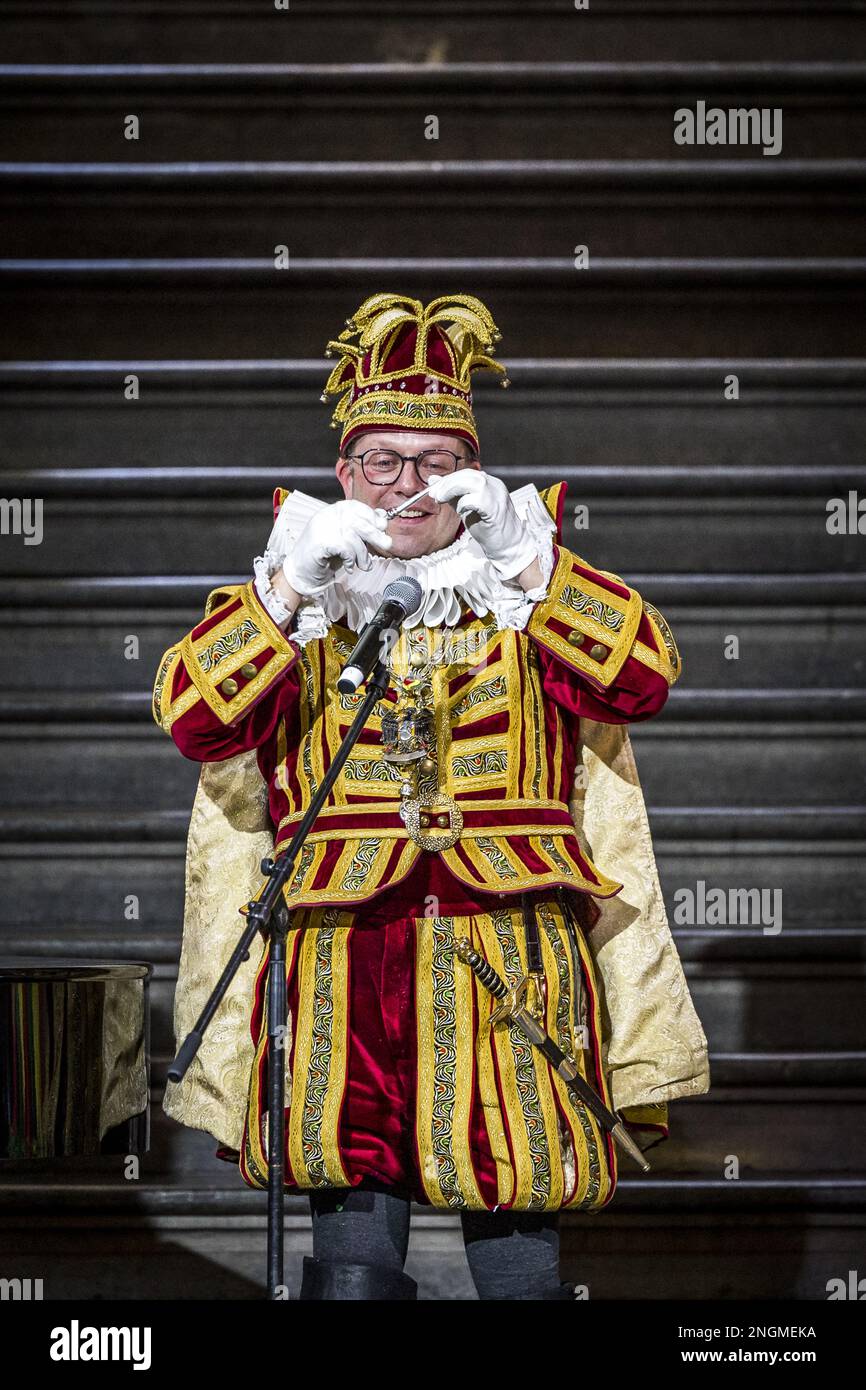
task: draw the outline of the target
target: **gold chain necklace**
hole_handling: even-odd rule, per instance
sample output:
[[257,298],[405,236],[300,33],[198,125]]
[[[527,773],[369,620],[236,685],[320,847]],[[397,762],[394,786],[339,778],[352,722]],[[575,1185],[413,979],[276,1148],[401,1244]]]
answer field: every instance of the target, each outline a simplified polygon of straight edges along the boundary
[[452,664],[454,657],[454,629],[445,629],[446,640],[438,651],[429,652],[425,628],[406,631],[407,667],[405,672],[385,662],[398,692],[396,709],[382,714],[383,761],[400,769],[401,778],[399,814],[411,838],[424,849],[436,851],[451,847],[459,837],[463,822],[462,814],[453,798],[439,789],[436,718],[432,679],[434,671]]
[[384,663],[397,686],[405,688],[428,681],[434,670],[453,665],[459,657],[461,644],[465,647],[465,638],[455,642],[455,628],[444,628],[444,638],[439,638],[439,629],[430,629],[435,635],[432,651],[428,649],[426,634],[428,630],[423,626],[406,630],[407,661],[405,670],[398,670],[388,660]]

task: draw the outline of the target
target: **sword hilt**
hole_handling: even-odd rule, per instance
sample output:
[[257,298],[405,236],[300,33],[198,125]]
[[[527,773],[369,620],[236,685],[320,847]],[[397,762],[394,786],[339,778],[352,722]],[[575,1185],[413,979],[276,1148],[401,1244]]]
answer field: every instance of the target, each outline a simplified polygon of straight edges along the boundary
[[514,1019],[523,1032],[541,1051],[559,1074],[578,1101],[589,1107],[613,1137],[645,1172],[650,1171],[651,1166],[636,1143],[629,1134],[620,1113],[609,1108],[581,1075],[577,1064],[563,1052],[538,1021],[532,1018],[525,1006],[523,996],[529,977],[524,976],[514,990],[510,990],[494,968],[472,945],[468,938],[462,937],[455,944],[455,951],[459,959],[470,966],[473,972],[491,994],[501,1002],[491,1017],[491,1025],[503,1017]]
[[508,989],[505,983],[496,971],[472,945],[468,938],[463,937],[456,942],[456,953],[461,961],[468,964],[480,981],[491,994],[498,999],[504,998],[508,994]]

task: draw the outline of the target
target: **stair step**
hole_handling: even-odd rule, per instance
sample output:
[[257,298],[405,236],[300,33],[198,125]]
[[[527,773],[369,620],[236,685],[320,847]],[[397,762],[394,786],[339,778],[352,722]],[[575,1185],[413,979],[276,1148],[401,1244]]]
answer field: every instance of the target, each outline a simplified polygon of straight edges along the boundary
[[[741,1174],[757,1178],[763,1173],[822,1171],[853,1175],[862,1165],[863,1144],[866,1137],[866,1089],[851,1087],[799,1087],[783,1081],[778,1087],[723,1087],[716,1082],[714,1068],[712,1089],[702,1097],[675,1101],[670,1106],[670,1137],[647,1155],[654,1176],[679,1174],[714,1176],[724,1173],[729,1156],[736,1153]],[[161,1173],[172,1183],[183,1181],[186,1174],[209,1175],[214,1185],[234,1184],[234,1170],[221,1171],[223,1163],[214,1159],[215,1139],[204,1131],[188,1129],[168,1118],[162,1108],[162,1088],[156,1084],[151,1090],[152,1147],[142,1167],[145,1180],[153,1183]],[[630,1176],[634,1171],[625,1159],[620,1174]]]
[[[647,1154],[654,1180],[681,1178],[689,1182],[723,1176],[731,1155],[736,1154],[742,1177],[755,1181],[768,1174],[778,1181],[813,1171],[848,1179],[857,1172],[866,1123],[866,1091],[852,1087],[799,1087],[784,1083],[777,1087],[722,1087],[715,1082],[706,1096],[672,1103],[670,1137]],[[178,1124],[163,1112],[161,1087],[151,1086],[151,1148],[141,1159],[140,1180],[146,1188],[189,1189],[198,1194],[243,1192],[236,1167],[215,1157],[217,1140],[207,1132]],[[65,1181],[92,1188],[114,1175],[119,1160],[99,1156],[88,1158],[77,1156],[66,1160],[5,1161],[2,1185],[17,1189],[38,1179],[54,1187]],[[624,1159],[620,1168],[621,1179],[642,1178]],[[305,1200],[289,1195],[290,1212]],[[830,1132],[834,1137],[832,1148],[826,1141]]]
[[[860,846],[863,836],[864,806],[857,804],[846,807],[800,803],[784,806],[657,806],[648,804],[655,837],[682,842],[724,841],[728,844],[747,846],[777,841],[806,841],[810,844],[838,841]],[[94,842],[103,853],[113,844],[184,844],[192,797],[183,808],[136,812],[125,809],[106,813],[103,802],[71,808],[55,804],[45,808],[20,808],[10,812],[0,809],[0,840],[7,845],[52,842],[75,844]]]
[[[834,472],[842,483],[857,458],[866,423],[866,363],[850,358],[819,360],[714,359],[580,360],[515,358],[509,351],[503,355],[513,384],[506,392],[480,371],[473,386],[486,465],[513,485],[569,479],[571,496],[591,481],[593,492],[609,488],[621,470],[630,495],[680,473],[689,492],[729,473],[750,495],[810,490]],[[39,497],[60,490],[79,496],[98,488],[164,493],[186,487],[188,495],[258,495],[267,512],[272,488],[279,482],[324,497],[334,490],[328,409],[318,400],[330,365],[326,360],[170,362],[159,356],[153,361],[0,363],[0,384],[7,448],[0,466],[26,497],[24,474],[40,470]],[[134,410],[123,400],[120,385],[128,371],[140,377],[142,397]],[[731,372],[740,380],[740,400],[724,401],[723,382]],[[543,419],[547,458],[536,463],[538,426]],[[832,407],[834,424],[828,437],[827,413]],[[324,345],[311,336],[306,351]]]
[[[507,148],[512,157],[687,158],[705,148],[674,143],[674,111],[701,98],[710,107],[762,106],[785,111],[782,145],[774,151],[799,159],[822,157],[828,150],[854,158],[866,155],[866,125],[862,117],[866,64],[859,62],[544,62],[496,63],[132,63],[2,64],[0,74],[5,90],[0,136],[0,158],[94,160],[113,147],[119,160],[137,154],[136,142],[123,139],[123,113],[133,109],[144,120],[150,157],[190,159],[292,157],[301,149],[307,159],[327,159],[337,148],[345,158],[417,158],[435,152],[450,158],[473,158],[486,150]],[[425,121],[430,113],[441,116],[440,139],[425,139]],[[723,153],[753,157],[762,146],[728,145]]]
[[[749,565],[757,555],[768,572],[787,570],[792,553],[798,556],[800,573],[862,571],[862,537],[856,530],[858,493],[840,469],[840,475],[811,496],[766,498],[740,494],[733,479],[725,495],[710,497],[671,485],[655,497],[594,491],[591,485],[576,485],[567,500],[563,520],[563,543],[578,554],[591,553],[594,565],[625,576],[656,563],[667,570],[712,573]],[[79,573],[111,575],[173,574],[180,566],[201,573],[217,554],[228,572],[252,572],[252,557],[262,551],[273,524],[271,489],[262,488],[256,500],[177,497],[139,499],[95,495],[77,499],[59,496],[43,502],[40,544],[26,543],[26,516],[12,544],[4,547],[4,569],[9,577],[64,577]],[[847,533],[828,532],[828,502],[838,498]],[[325,500],[338,500],[333,486]]]
[[[691,841],[666,840],[658,830],[659,818],[653,813],[655,853],[668,916],[680,954],[685,961],[723,962],[863,959],[866,912],[866,838],[833,840],[820,834],[820,816],[815,823],[813,839],[718,841],[698,838],[699,824]],[[0,908],[0,924],[7,954],[29,955],[37,932],[42,954],[106,957],[120,950],[124,958],[144,958],[174,964],[178,958],[183,910],[185,826],[178,824],[175,840],[169,844],[100,838],[96,838],[76,842],[52,837],[52,873],[64,886],[63,916],[46,921],[42,871],[45,861],[44,843],[28,842],[23,827],[10,824],[6,843],[0,849],[5,890]],[[726,919],[715,925],[680,925],[684,887],[699,895],[698,883],[725,893]],[[781,893],[782,931],[763,930],[758,907],[733,895],[745,889],[761,891],[760,908],[771,911]],[[139,917],[132,922],[124,916],[127,895],[137,896]],[[92,821],[86,814],[78,829],[83,835]]]
[[409,61],[442,64],[453,56],[470,62],[541,61],[553,55],[601,62],[614,54],[624,61],[696,61],[711,53],[724,62],[800,60],[811,61],[866,57],[859,6],[851,4],[783,6],[784,23],[773,0],[751,0],[750,4],[699,9],[673,2],[649,8],[628,3],[580,11],[544,0],[498,1],[439,0],[435,5],[414,0],[383,0],[353,5],[341,0],[295,0],[282,12],[245,0],[208,8],[207,23],[201,23],[199,8],[172,0],[137,0],[134,7],[73,2],[65,6],[63,25],[50,25],[30,5],[8,5],[0,15],[0,49],[10,63],[75,63],[84,54],[97,62],[221,62],[229,55],[239,63],[258,63],[277,60],[314,63],[326,56],[333,62]]
[[[717,1099],[726,1103],[732,1095],[738,1095],[744,1104],[800,1104],[815,1097],[818,1092],[826,1093],[827,1100],[844,1098],[853,1105],[858,1104],[866,1085],[866,1050],[842,1051],[830,1048],[820,1051],[791,1050],[775,1051],[752,1050],[737,1052],[720,1051],[710,1047],[711,1090],[703,1095],[677,1101],[672,1114],[680,1114],[683,1107],[715,1104]],[[170,1049],[152,1056],[152,1074],[156,1095],[161,1097],[166,1069],[174,1054],[175,1039],[169,1038]]]
[[[763,1177],[742,1176],[736,1181],[679,1174],[674,1177],[621,1174],[611,1206],[619,1214],[689,1212],[696,1216],[796,1213],[861,1215],[866,1211],[866,1176],[806,1172]],[[86,1214],[90,1220],[102,1215],[113,1221],[138,1221],[167,1216],[205,1217],[217,1221],[232,1216],[262,1216],[267,1194],[246,1187],[238,1174],[237,1188],[212,1189],[202,1185],[148,1186],[138,1182],[118,1182],[118,1163],[104,1178],[75,1184],[64,1172],[54,1183],[30,1178],[8,1179],[0,1187],[0,1210],[5,1228],[53,1211],[60,1201],[66,1219]],[[287,1215],[304,1217],[307,1198],[286,1194]],[[433,1220],[449,1219],[430,1213]]]
[[[851,720],[866,717],[866,689],[706,689],[676,686],[670,692],[665,709],[667,718],[698,723],[707,720],[717,722],[759,722],[764,728],[768,719],[778,726],[789,720],[793,722]],[[135,719],[152,720],[152,694],[150,689],[120,690],[11,689],[7,686],[0,694],[0,739],[4,723],[14,725],[13,733],[21,723],[37,721],[41,723],[127,725]]]
[[[668,711],[679,719],[717,718],[726,711],[741,719],[828,718],[859,706],[864,678],[863,660],[857,653],[866,650],[866,611],[856,607],[779,605],[775,608],[750,607],[738,601],[735,587],[728,607],[686,607],[655,578],[638,590],[660,605],[674,632],[684,661],[684,676],[670,692]],[[7,664],[0,710],[33,710],[33,717],[52,719],[54,710],[74,708],[75,700],[86,700],[107,720],[147,714],[142,701],[150,697],[149,687],[163,653],[201,618],[207,589],[206,582],[183,609],[162,610],[153,604],[153,588],[143,584],[138,609],[125,611],[77,601],[67,609],[68,581],[57,580],[51,607],[43,606],[50,585],[35,579],[33,588],[19,587],[20,607],[4,607],[8,594],[0,596],[0,633],[6,650],[15,655]],[[123,660],[131,633],[139,639],[138,660]],[[728,659],[732,631],[740,638],[740,660]],[[767,599],[780,588],[767,576]],[[48,687],[56,692],[48,704],[42,692]],[[862,576],[850,576],[865,588]]]
[[[176,970],[181,947],[183,857],[179,851],[163,870],[164,883],[157,873],[162,866],[150,864],[143,856],[122,858],[123,883],[119,885],[113,861],[100,845],[92,855],[70,860],[55,856],[54,868],[62,873],[70,907],[59,922],[44,921],[44,892],[25,849],[19,857],[7,850],[3,857],[7,899],[1,921],[6,956],[46,959],[68,955],[82,961],[113,959],[145,961]],[[696,856],[674,880],[657,843],[656,851],[673,938],[683,964],[690,968],[693,963],[734,965],[744,973],[752,963],[862,962],[866,953],[866,914],[863,910],[862,853],[834,856],[834,873],[850,875],[854,884],[848,896],[824,907],[824,918],[808,911],[809,903],[795,902],[795,913],[778,934],[764,933],[759,925],[681,926],[674,920],[674,889],[713,872]],[[124,919],[120,936],[118,906],[129,892],[139,897],[143,915],[133,923]],[[845,909],[861,907],[861,917],[848,921],[841,914]],[[38,950],[34,946],[34,929],[39,925]],[[812,888],[817,898],[821,886],[820,879]],[[708,877],[708,887],[717,885]]]
[[[800,802],[807,786],[810,806],[858,805],[863,798],[862,745],[866,729],[857,720],[796,723],[778,719],[750,725],[738,721],[680,721],[672,714],[663,714],[654,721],[633,726],[633,740],[642,785],[649,804],[665,807],[705,804],[707,797],[733,810],[758,804],[781,811]],[[198,764],[182,757],[171,740],[153,722],[141,720],[126,724],[21,723],[0,725],[0,736],[6,743],[1,791],[7,812],[54,812],[61,786],[66,810],[91,807],[101,798],[105,806],[121,812],[170,810],[189,803],[197,783]]]
[[[286,243],[294,256],[307,257],[345,250],[342,210],[349,199],[353,209],[352,253],[366,258],[394,248],[396,214],[402,241],[422,257],[446,256],[456,245],[464,255],[483,255],[490,247],[490,222],[496,224],[498,253],[516,257],[529,245],[537,256],[555,256],[576,244],[586,245],[594,256],[665,255],[674,244],[680,256],[760,256],[771,246],[776,256],[856,256],[862,249],[864,162],[856,159],[722,158],[691,159],[532,159],[282,160],[50,161],[0,161],[0,209],[8,210],[0,234],[0,255],[7,257],[56,257],[58,213],[65,219],[64,253],[89,259],[113,256],[121,234],[125,253],[132,258],[195,257],[205,244],[213,257],[256,257],[264,248]],[[380,201],[383,182],[388,184],[387,207]]]
[[[159,610],[181,610],[189,626],[200,619],[208,592],[227,584],[243,584],[252,577],[249,569],[192,575],[158,574],[83,576],[47,578],[7,579],[0,593],[0,610],[19,610],[25,606],[33,616],[67,610],[124,608],[130,619]],[[775,573],[748,571],[711,574],[646,571],[630,571],[628,582],[667,611],[679,602],[700,611],[713,604],[734,608],[738,614],[752,606],[773,614],[773,607],[787,607],[797,604],[824,605],[842,609],[866,605],[866,576],[857,572]]]
[[[608,501],[625,495],[674,507],[684,489],[690,497],[722,501],[735,489],[738,498],[780,500],[789,498],[811,507],[817,499],[824,505],[829,494],[855,492],[862,481],[862,472],[853,461],[797,466],[714,466],[706,462],[633,465],[560,464],[561,478],[569,483],[570,503],[598,498]],[[68,502],[92,499],[121,505],[134,499],[155,502],[170,510],[178,502],[204,497],[221,502],[241,500],[257,510],[274,489],[272,468],[256,467],[155,466],[134,467],[34,467],[9,469],[2,474],[5,491],[12,496],[37,496]],[[325,500],[336,500],[343,495],[330,468],[292,470],[292,486]],[[502,465],[496,473],[512,488],[523,478],[541,488],[546,484],[540,469]]]
[[575,270],[572,259],[362,257],[314,260],[291,256],[289,268],[278,272],[271,259],[184,259],[150,262],[119,258],[109,261],[0,261],[0,298],[7,324],[5,358],[77,357],[86,343],[90,358],[160,358],[169,337],[176,357],[200,357],[205,347],[216,357],[276,357],[278,353],[300,356],[333,337],[351,307],[386,284],[425,300],[443,292],[443,284],[495,299],[496,315],[520,356],[777,356],[828,357],[866,353],[865,275],[863,258],[594,258],[586,271]]
[[[560,1219],[561,1276],[577,1283],[581,1299],[592,1298],[598,1307],[601,1301],[724,1300],[746,1316],[758,1300],[826,1300],[833,1289],[856,1287],[858,1266],[862,1268],[862,1217],[856,1212],[747,1211],[740,1214],[667,1210],[658,1214],[617,1210],[617,1194],[612,1207],[588,1219],[566,1213]],[[151,1215],[118,1221],[118,1215],[69,1214],[59,1209],[2,1232],[6,1262],[19,1278],[43,1278],[50,1269],[49,1297],[80,1300],[263,1300],[265,1292],[265,1215],[261,1205],[254,1215]],[[418,1282],[418,1300],[473,1301],[477,1298],[469,1273],[457,1214],[431,1221],[417,1208],[412,1217],[406,1272]],[[293,1299],[300,1288],[303,1256],[312,1253],[309,1217],[286,1218],[286,1285]],[[770,1311],[762,1323],[777,1326],[778,1315]],[[648,1319],[646,1341],[655,1331]]]
[[[741,1082],[745,1076],[751,1085],[774,1084],[777,1078],[789,1075],[798,1085],[863,1085],[866,1054],[863,1050],[861,1018],[866,960],[850,961],[688,962],[684,965],[691,995],[710,1047],[711,1081],[729,1085],[732,1076]],[[150,986],[152,1043],[154,1060],[173,1054],[176,1044],[172,1020],[177,974],[176,966],[156,964]],[[720,1073],[714,1071],[714,1058],[718,1053]]]

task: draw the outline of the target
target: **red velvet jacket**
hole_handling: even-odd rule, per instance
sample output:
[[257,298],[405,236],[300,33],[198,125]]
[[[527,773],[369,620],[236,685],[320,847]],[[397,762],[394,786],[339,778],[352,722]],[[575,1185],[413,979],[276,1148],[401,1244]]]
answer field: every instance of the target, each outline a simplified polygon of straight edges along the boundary
[[[450,829],[461,822],[455,842],[431,851],[417,844],[399,815],[401,772],[382,760],[382,712],[398,698],[393,687],[368,722],[309,836],[286,894],[289,905],[360,904],[412,879],[412,897],[423,899],[425,885],[449,883],[453,899],[470,905],[490,893],[513,893],[562,885],[604,898],[621,887],[596,868],[578,843],[568,806],[579,752],[579,718],[618,723],[648,719],[661,709],[682,667],[675,643],[663,616],[617,576],[597,570],[560,544],[546,598],[536,605],[525,630],[497,629],[493,617],[480,618],[465,607],[448,659],[431,677],[435,696],[437,780],[445,800],[460,809],[447,814]],[[288,842],[363,697],[338,695],[335,681],[356,636],[340,624],[302,647],[272,621],[250,582],[211,593],[204,619],[162,656],[154,687],[154,717],[186,757],[199,761],[221,760],[254,748],[266,784],[278,850]],[[404,630],[389,660],[396,671],[411,671],[409,658],[420,642],[427,654],[440,633],[423,629]],[[548,489],[543,499],[558,519],[564,487]]]

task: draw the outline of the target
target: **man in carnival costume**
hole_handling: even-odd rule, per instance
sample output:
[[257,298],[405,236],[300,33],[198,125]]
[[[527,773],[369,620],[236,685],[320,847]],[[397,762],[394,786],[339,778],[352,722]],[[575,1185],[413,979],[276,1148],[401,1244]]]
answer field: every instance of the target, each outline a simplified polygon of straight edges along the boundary
[[[411,574],[424,595],[386,657],[391,680],[327,798],[289,881],[286,1189],[310,1194],[314,1255],[305,1259],[300,1298],[410,1299],[418,1287],[404,1271],[411,1201],[459,1212],[470,1269],[480,1298],[544,1299],[574,1296],[558,1272],[559,1211],[600,1211],[615,1194],[618,1156],[610,1133],[509,1017],[491,1021],[493,999],[454,946],[465,937],[511,988],[527,976],[534,1015],[643,1149],[668,1137],[668,1101],[709,1090],[707,1047],[665,916],[642,795],[625,725],[658,714],[682,666],[663,615],[617,575],[596,569],[561,543],[565,485],[509,489],[481,463],[470,385],[473,368],[505,372],[493,356],[500,335],[486,307],[472,295],[448,295],[426,304],[395,294],[367,298],[327,353],[339,357],[323,395],[340,394],[334,421],[342,430],[336,471],[345,499],[330,506],[296,491],[276,490],[274,530],[248,581],[212,592],[202,621],[163,655],[154,686],[154,717],[186,757],[203,763],[188,841],[184,937],[174,1009],[177,1038],[185,1036],[240,934],[238,908],[261,886],[261,856],[286,848],[363,697],[338,693],[338,674],[391,579]],[[210,1131],[251,1187],[267,1186],[267,948],[239,971],[185,1080],[166,1089],[165,1110],[180,1122]],[[428,489],[398,517],[385,514]]]

